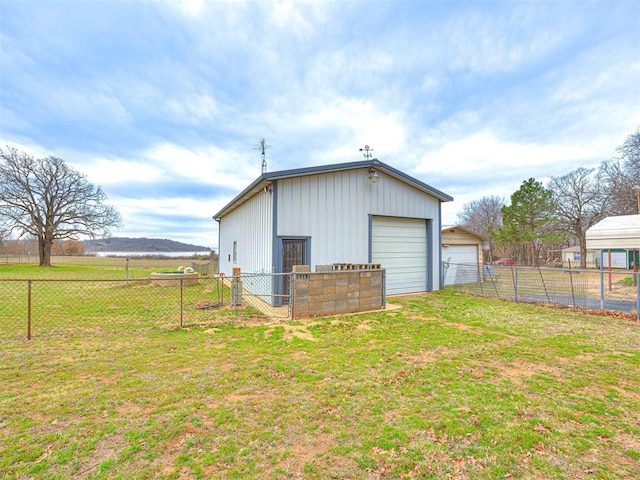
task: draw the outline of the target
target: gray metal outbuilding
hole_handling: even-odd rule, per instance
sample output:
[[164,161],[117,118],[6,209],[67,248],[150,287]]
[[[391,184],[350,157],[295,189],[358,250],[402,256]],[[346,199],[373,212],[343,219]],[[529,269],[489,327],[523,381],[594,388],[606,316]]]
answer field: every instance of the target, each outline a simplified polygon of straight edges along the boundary
[[441,203],[454,200],[450,196],[376,159],[364,161],[264,173],[214,216],[219,223],[219,251],[220,271],[229,274],[237,268],[244,272],[290,272],[293,265],[323,265],[339,263],[379,263],[386,271],[386,293],[393,294],[438,290],[442,287],[441,268]]

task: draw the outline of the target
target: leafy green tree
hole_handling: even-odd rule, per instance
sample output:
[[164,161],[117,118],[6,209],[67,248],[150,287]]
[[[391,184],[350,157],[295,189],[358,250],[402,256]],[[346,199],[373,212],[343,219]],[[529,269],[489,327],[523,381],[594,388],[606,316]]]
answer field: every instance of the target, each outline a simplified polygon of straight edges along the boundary
[[105,204],[106,196],[102,190],[88,182],[85,176],[68,166],[62,159],[50,156],[36,159],[14,148],[0,149],[0,225],[12,232],[17,232],[19,236],[31,236],[37,239],[40,266],[50,266],[53,243],[57,240],[73,239],[80,235],[92,237],[108,234],[111,228],[117,228],[121,223],[121,216],[114,207]]
[[496,239],[499,244],[511,246],[513,251],[520,251],[519,260],[529,265],[538,265],[540,253],[545,244],[557,243],[561,237],[554,228],[556,219],[554,215],[556,207],[552,191],[544,187],[542,183],[531,178],[522,183],[519,189],[510,196],[511,204],[501,207],[503,226],[498,230]]

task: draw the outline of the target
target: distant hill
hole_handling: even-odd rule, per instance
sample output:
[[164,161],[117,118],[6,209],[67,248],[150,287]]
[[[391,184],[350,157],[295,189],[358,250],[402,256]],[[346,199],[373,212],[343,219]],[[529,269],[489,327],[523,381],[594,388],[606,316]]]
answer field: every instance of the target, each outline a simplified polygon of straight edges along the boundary
[[212,250],[207,247],[194,245],[166,239],[145,238],[111,237],[112,238],[89,240],[82,241],[88,253],[111,252],[147,252],[151,253],[158,252],[208,252]]

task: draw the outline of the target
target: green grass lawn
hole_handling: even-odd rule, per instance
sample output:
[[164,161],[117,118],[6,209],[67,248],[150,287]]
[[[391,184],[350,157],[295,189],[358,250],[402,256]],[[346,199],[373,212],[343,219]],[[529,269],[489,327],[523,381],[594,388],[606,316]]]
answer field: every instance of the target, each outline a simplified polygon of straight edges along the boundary
[[0,278],[69,279],[112,279],[143,278],[148,277],[151,273],[171,270],[175,270],[180,266],[190,266],[190,260],[180,259],[143,259],[133,258],[128,261],[124,258],[86,257],[52,257],[52,267],[41,268],[36,264],[0,264]]
[[[159,320],[152,309],[127,328],[112,328],[119,311],[91,314],[91,329],[71,329],[64,335],[44,335],[29,342],[14,338],[0,340],[0,477],[12,479],[121,478],[189,478],[346,479],[457,478],[482,479],[513,478],[636,478],[640,469],[640,324],[633,321],[585,315],[578,312],[478,298],[448,290],[438,293],[388,299],[401,310],[291,322],[249,319],[212,311],[207,319],[182,330]],[[74,319],[80,328],[85,320],[79,312]]]

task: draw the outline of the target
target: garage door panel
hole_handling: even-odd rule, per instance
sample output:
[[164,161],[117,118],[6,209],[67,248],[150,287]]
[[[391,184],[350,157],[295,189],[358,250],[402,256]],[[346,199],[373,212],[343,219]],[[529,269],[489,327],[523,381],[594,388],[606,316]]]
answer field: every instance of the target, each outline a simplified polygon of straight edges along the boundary
[[377,235],[381,237],[394,238],[400,235],[404,236],[406,238],[413,238],[420,239],[421,237],[420,233],[415,231],[415,229],[410,229],[398,227],[392,228],[387,228],[383,230],[378,230]]
[[[611,268],[627,268],[627,252],[611,252]],[[609,254],[606,250],[603,256],[603,268],[609,268]]]
[[[391,267],[395,270],[412,270],[418,272],[424,272],[425,270],[423,265],[427,258],[422,259],[397,257],[392,257],[388,256],[385,258],[388,267]],[[378,261],[374,261],[374,263],[382,263]],[[388,262],[392,262],[391,264]]]
[[443,272],[445,285],[458,284],[478,281],[478,270],[477,266],[478,260],[478,245],[452,245],[442,249],[442,255],[445,262]]
[[383,254],[390,258],[394,258],[398,259],[402,258],[407,259],[414,259],[418,260],[423,259],[427,259],[426,254],[419,252],[414,254],[408,253],[405,245],[400,245],[396,246],[392,249],[390,248],[386,250],[373,250],[373,254]]
[[374,217],[372,225],[372,262],[381,264],[386,271],[386,288],[388,294],[407,293],[425,291],[427,287],[427,253],[426,220],[420,219],[385,217]]

